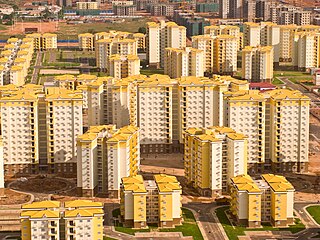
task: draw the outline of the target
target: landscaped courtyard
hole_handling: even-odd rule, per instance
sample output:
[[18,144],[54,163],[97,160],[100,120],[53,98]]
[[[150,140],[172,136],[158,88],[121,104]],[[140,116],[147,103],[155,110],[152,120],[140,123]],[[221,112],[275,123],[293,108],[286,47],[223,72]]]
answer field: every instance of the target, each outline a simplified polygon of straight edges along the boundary
[[217,216],[225,231],[227,235],[230,240],[237,240],[239,235],[240,236],[244,236],[245,235],[245,231],[289,231],[292,233],[296,233],[305,229],[305,227],[303,223],[301,223],[300,219],[296,218],[295,220],[295,224],[290,226],[286,228],[275,228],[273,227],[269,224],[262,224],[262,228],[250,229],[244,226],[240,226],[232,225],[229,220],[229,219],[226,214],[226,213],[229,209],[229,207],[221,207],[216,210],[216,212]]
[[305,209],[308,211],[308,212],[317,223],[320,224],[320,205],[313,205],[315,206],[310,206]]
[[[153,225],[148,225],[148,228],[144,229],[134,229],[126,227],[123,227],[123,224],[117,221],[115,224],[115,230],[119,232],[122,232],[128,234],[133,235],[137,232],[148,232],[152,231],[165,232],[180,232],[185,236],[192,236],[194,240],[203,240],[203,237],[197,224],[193,214],[191,211],[185,208],[182,208],[182,212],[184,221],[183,221],[182,225],[178,226],[174,228],[159,228],[156,226],[152,224]],[[115,209],[112,214],[114,218],[117,218],[120,214],[120,209]]]

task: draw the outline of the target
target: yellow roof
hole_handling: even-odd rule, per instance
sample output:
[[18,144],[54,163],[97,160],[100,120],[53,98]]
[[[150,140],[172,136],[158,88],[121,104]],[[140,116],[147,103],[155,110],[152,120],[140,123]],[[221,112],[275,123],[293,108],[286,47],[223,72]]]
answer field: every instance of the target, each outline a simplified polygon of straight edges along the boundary
[[146,189],[143,183],[143,177],[140,175],[134,175],[136,176],[124,177],[122,179],[122,183],[125,191],[131,191],[135,193],[145,193],[146,191]]
[[57,34],[49,33],[45,33],[41,36],[44,37],[57,37]]
[[200,139],[202,141],[206,141],[215,142],[220,141],[219,139],[215,138],[215,135],[211,134],[200,134],[202,135],[197,135],[196,138]]
[[14,61],[14,63],[22,63],[26,62],[26,59],[24,58],[16,58]]
[[306,100],[310,100],[307,96],[303,94],[299,91],[295,90],[283,89],[276,89],[272,90],[264,92],[265,95],[269,95],[272,99],[277,100],[290,100],[295,99]]
[[253,179],[248,175],[240,175],[233,178],[231,178],[231,180],[240,192],[241,191],[246,191],[250,193],[260,193],[261,191],[258,186],[254,183]]
[[86,209],[82,209],[66,210],[64,216],[68,218],[85,217],[93,217],[97,215],[103,215],[104,213],[103,209],[92,208],[88,208]]
[[59,208],[60,206],[60,202],[58,201],[42,201],[38,202],[34,202],[30,204],[26,204],[22,205],[22,209],[40,209],[55,208]]
[[114,131],[116,126],[114,125],[102,125],[100,126],[90,126],[89,130],[85,133],[79,136],[78,137],[77,139],[81,141],[91,141],[97,138],[99,133],[103,131]]
[[185,132],[190,134],[193,135],[199,135],[203,133],[203,129],[201,128],[188,128]]
[[15,45],[13,44],[6,44],[4,47],[4,49],[11,49],[15,48]]
[[14,43],[18,41],[20,39],[16,38],[9,38],[7,41],[7,43]]
[[12,66],[11,69],[11,71],[20,71],[24,68],[21,66]]
[[269,185],[275,192],[281,192],[290,190],[294,190],[294,188],[290,182],[283,176],[271,174],[263,174],[262,177]]
[[172,192],[174,190],[181,190],[181,187],[179,183],[159,183],[157,184],[159,192]]
[[64,207],[67,208],[82,208],[86,207],[88,208],[99,207],[103,207],[103,203],[99,202],[95,202],[88,200],[75,200],[71,201],[68,201],[64,203]]
[[80,37],[93,37],[93,34],[89,33],[83,33],[78,35]]
[[86,74],[80,74],[82,75],[78,75],[77,78],[78,81],[92,81],[97,79],[97,76],[96,75]]
[[171,192],[174,190],[181,190],[181,188],[180,184],[175,176],[172,176],[164,174],[157,174],[159,175],[154,175],[154,178],[160,192]]
[[231,96],[226,97],[230,100],[245,101],[254,101],[252,100],[259,101],[265,101],[265,100],[264,96],[256,91],[252,90],[248,91],[244,90],[246,91],[230,92],[225,93],[227,94],[231,94]]
[[11,50],[4,50],[6,51],[3,51],[2,50],[1,55],[5,56],[9,56],[13,53],[12,52]]
[[66,74],[64,75],[59,75],[54,77],[54,80],[59,81],[75,81],[76,77],[73,75]]
[[78,91],[75,91],[61,88],[55,87],[51,87],[47,89],[46,96],[46,100],[58,100],[71,99],[75,99],[82,100],[83,96],[81,95],[83,94]]
[[247,136],[243,134],[239,133],[228,133],[227,135],[230,139],[237,140],[242,140],[247,138]]
[[213,130],[217,133],[219,134],[232,133],[236,133],[234,132],[236,131],[231,128],[223,126],[211,126],[213,127],[208,127],[208,129]]
[[54,211],[50,210],[44,210],[40,211],[22,211],[20,215],[20,217],[29,217],[31,219],[48,218],[60,218],[60,212],[58,210]]

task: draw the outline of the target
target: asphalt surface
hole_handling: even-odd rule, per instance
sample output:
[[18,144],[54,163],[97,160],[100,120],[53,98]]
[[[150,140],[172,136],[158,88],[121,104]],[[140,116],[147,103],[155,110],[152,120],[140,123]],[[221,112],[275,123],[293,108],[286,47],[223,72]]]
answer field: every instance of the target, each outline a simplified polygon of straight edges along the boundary
[[216,240],[221,240],[225,239],[224,235],[222,234],[220,229],[218,225],[220,223],[215,219],[214,215],[214,211],[217,206],[215,203],[189,203],[182,206],[192,209],[198,213],[199,222],[200,221],[205,232],[206,236],[204,236],[205,239]]
[[301,92],[307,96],[311,99],[311,101],[315,102],[319,102],[320,101],[317,95],[306,90],[305,88],[298,84],[292,83],[288,78],[284,77],[278,77],[280,80],[284,82],[286,86],[294,90],[297,90]]

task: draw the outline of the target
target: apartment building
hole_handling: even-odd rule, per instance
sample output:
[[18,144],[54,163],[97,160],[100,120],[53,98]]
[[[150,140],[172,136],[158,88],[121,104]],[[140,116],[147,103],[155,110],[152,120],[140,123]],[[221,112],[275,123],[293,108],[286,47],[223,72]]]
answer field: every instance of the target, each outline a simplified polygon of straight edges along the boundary
[[163,174],[154,175],[154,180],[144,180],[142,176],[140,175],[122,178],[121,189],[121,195],[120,206],[121,218],[125,226],[136,228],[146,228],[148,224],[158,224],[158,226],[163,228],[170,227],[174,227],[181,224],[182,217],[181,210],[181,198],[182,190],[180,185],[175,176],[171,176]]
[[98,194],[114,198],[118,198],[119,194],[121,178],[137,175],[140,163],[139,128],[132,126],[127,126],[119,129],[115,129],[115,125],[102,125],[100,126],[91,126],[87,132],[77,138],[78,156],[77,154],[78,164],[77,185],[79,193],[83,196],[88,196],[92,197]]
[[188,182],[203,196],[216,196],[227,192],[229,183],[231,178],[238,175],[247,173],[247,140],[245,135],[236,132],[230,128],[224,127],[211,127],[207,128],[190,128],[185,131],[184,163],[185,173]]
[[[214,37],[212,37],[209,35],[199,35],[197,36],[193,36],[192,39],[192,47],[196,49],[204,51],[203,52],[203,57],[204,71],[210,73],[212,72],[214,61]],[[212,31],[211,34],[213,34]]]
[[57,36],[56,34],[48,33],[41,34],[37,33],[32,33],[34,34],[28,34],[27,33],[26,38],[33,38],[34,50],[39,50],[44,51],[52,49],[57,49]]
[[309,123],[309,111],[310,99],[302,94],[298,91],[293,91],[286,89],[275,89],[277,90],[267,91],[265,94],[267,98],[266,107],[266,128],[268,130],[266,137],[266,158],[271,159],[271,170],[278,172],[308,172],[308,161]]
[[142,52],[146,51],[146,35],[142,33],[136,33],[129,35],[129,38],[133,38],[137,43],[137,47],[138,51],[144,51]]
[[280,5],[275,5],[270,8],[271,14],[271,21],[274,23],[284,25],[288,25],[295,24],[303,26],[304,25],[309,25],[311,22],[311,13],[312,12],[303,10],[301,7],[295,7],[297,6],[278,4]]
[[270,174],[264,174],[258,179],[253,179],[248,175],[240,175],[231,179],[231,204],[230,208],[231,212],[237,219],[239,224],[245,225],[251,228],[257,228],[261,227],[261,222],[271,223],[275,227],[286,227],[294,222],[293,203],[294,205],[294,192],[295,190],[291,184],[282,176]]
[[272,82],[273,76],[273,46],[261,47],[254,47],[246,46],[242,51],[242,74],[243,78],[251,82]]
[[131,76],[138,75],[140,74],[140,60],[138,56],[136,55],[125,55],[113,54],[115,55],[110,55],[108,59],[108,75],[119,79],[124,78]]
[[238,50],[240,50],[242,49],[241,38],[241,34],[240,29],[238,26],[228,25],[220,25],[214,26],[216,25],[212,25],[210,26],[205,26],[204,29],[204,33],[205,35],[209,35],[212,37],[214,37],[220,35],[228,35],[236,37],[239,41]]
[[202,77],[204,74],[203,51],[195,48],[186,47],[181,49],[171,48],[165,48],[164,70],[164,74],[168,75],[172,78],[177,78],[187,76],[191,76]]
[[60,173],[63,172],[75,173],[76,171],[77,158],[76,147],[76,140],[77,136],[81,135],[83,131],[82,126],[82,112],[83,100],[81,92],[72,91],[59,88],[47,88],[45,98],[46,106],[47,134],[47,159],[49,167],[49,171]]
[[85,50],[92,51],[94,50],[94,35],[90,33],[82,33],[84,34],[79,34],[78,37],[79,43],[79,47],[81,50]]
[[89,10],[98,9],[99,7],[98,2],[76,2],[77,8],[77,9],[82,10]]
[[293,65],[297,67],[299,71],[300,70],[305,71],[308,69],[312,68],[316,68],[320,66],[320,60],[319,62],[320,57],[319,48],[320,48],[319,44],[320,40],[320,34],[315,32],[296,32],[294,38],[295,36],[294,42],[295,40],[295,53],[292,58],[293,62]]
[[108,67],[108,63],[110,55],[116,54],[123,55],[137,55],[137,42],[133,39],[132,39],[122,38],[124,39],[116,38],[109,39],[111,38],[107,39],[103,39],[96,41],[95,50],[97,63],[97,67],[104,71],[107,71]]
[[213,55],[213,65],[212,72],[217,74],[226,75],[233,75],[237,70],[237,58],[238,44],[238,40],[236,37],[228,35],[219,35],[221,36],[217,36],[214,40],[213,49],[214,54]]
[[32,239],[30,240],[39,239],[92,239],[103,240],[103,216],[104,218],[103,204],[99,202],[94,202],[87,200],[76,200],[63,203],[57,201],[50,201],[34,202],[30,204],[23,204],[20,216],[21,222],[21,234],[23,240]]
[[10,84],[15,84],[13,85],[21,86],[25,84],[25,72],[24,67],[20,66],[12,66],[10,70]]
[[168,22],[160,21],[160,23],[151,22],[147,23],[146,45],[147,51],[147,59],[150,66],[154,66],[158,68],[164,66],[165,48],[182,48],[186,47],[186,28],[182,26],[178,26],[175,22]]
[[265,159],[265,104],[266,100],[262,94],[257,91],[252,90],[250,91],[226,92],[224,95],[224,99],[225,103],[224,108],[224,125],[229,127],[240,133],[245,133],[248,138],[248,172],[252,173],[264,171],[263,170]]
[[58,173],[62,172],[75,173],[76,161],[76,153],[75,140],[78,134],[82,134],[82,93],[63,89],[51,88],[44,91],[42,86],[29,84],[22,87],[18,87],[13,85],[7,85],[1,89],[0,107],[1,113],[1,129],[5,153],[4,156],[5,174],[10,175],[17,173],[37,173],[39,170],[39,162],[42,165],[48,165],[48,171]]

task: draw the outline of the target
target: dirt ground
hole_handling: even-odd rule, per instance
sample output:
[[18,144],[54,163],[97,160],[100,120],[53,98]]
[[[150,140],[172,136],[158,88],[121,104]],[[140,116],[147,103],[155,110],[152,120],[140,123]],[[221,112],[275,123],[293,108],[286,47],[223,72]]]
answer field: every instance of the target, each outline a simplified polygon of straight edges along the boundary
[[1,30],[0,33],[3,34],[8,35],[21,34],[25,34],[25,28],[38,28],[38,32],[41,33],[56,32],[57,30],[58,22],[19,22],[14,25],[15,26],[9,27],[5,30]]
[[4,189],[4,196],[2,197],[0,197],[0,205],[12,205],[25,203],[29,201],[30,199],[30,195],[17,193],[13,191],[10,189]]
[[48,193],[52,193],[52,192],[61,190],[67,187],[68,185],[67,181],[59,180],[61,179],[51,178],[43,178],[45,179],[37,178],[31,178],[26,181],[22,182],[23,181],[17,181],[11,185],[11,188],[14,189],[24,191],[33,192]]
[[147,172],[156,174],[160,173],[164,173],[177,176],[184,176],[183,155],[184,154],[163,154],[159,155],[155,154],[142,154],[141,157],[141,172]]
[[309,171],[312,173],[320,173],[320,121],[311,115],[310,116],[310,130],[309,149]]

